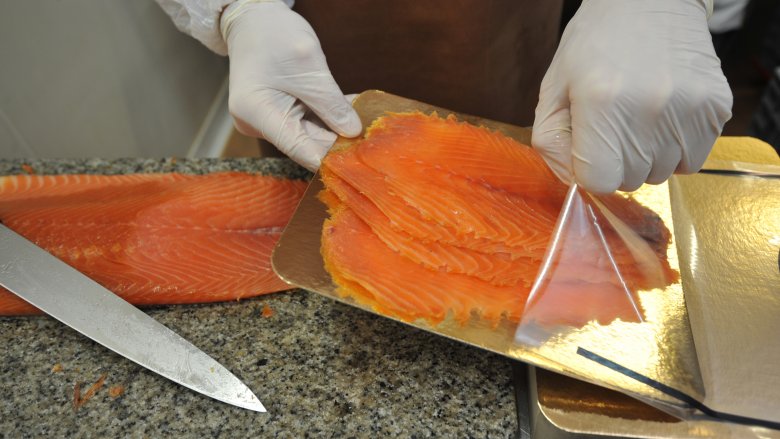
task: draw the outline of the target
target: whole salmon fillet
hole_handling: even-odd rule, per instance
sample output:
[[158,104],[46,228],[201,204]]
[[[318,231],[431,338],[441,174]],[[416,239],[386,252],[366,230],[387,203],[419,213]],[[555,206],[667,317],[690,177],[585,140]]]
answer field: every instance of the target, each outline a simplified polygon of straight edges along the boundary
[[[0,219],[4,224],[133,304],[149,305],[210,302],[241,299],[290,288],[272,270],[270,262],[271,252],[306,188],[306,182],[238,172],[222,172],[203,175],[190,175],[173,173],[102,176],[98,175],[25,175],[0,177]],[[0,315],[34,314],[39,311],[0,286]]]
[[[325,187],[319,198],[329,207],[330,217],[323,226],[321,251],[325,265],[340,293],[385,315],[408,321],[421,319],[437,325],[449,316],[462,324],[477,316],[496,325],[503,319],[516,322],[522,317],[526,302],[552,236],[568,187],[558,180],[535,150],[502,134],[454,119],[418,113],[389,114],[374,121],[363,139],[332,150],[323,161],[320,174]],[[613,195],[601,197],[601,201],[645,241],[658,260],[659,276],[647,277],[625,243],[610,228],[604,231],[622,278],[609,271],[600,258],[601,242],[582,240],[577,249],[584,257],[558,269],[555,300],[544,305],[557,308],[558,324],[582,325],[591,319],[606,323],[618,318],[636,322],[637,312],[625,298],[625,282],[632,291],[659,288],[677,280],[678,274],[670,268],[666,256],[671,234],[656,214],[630,198]]]

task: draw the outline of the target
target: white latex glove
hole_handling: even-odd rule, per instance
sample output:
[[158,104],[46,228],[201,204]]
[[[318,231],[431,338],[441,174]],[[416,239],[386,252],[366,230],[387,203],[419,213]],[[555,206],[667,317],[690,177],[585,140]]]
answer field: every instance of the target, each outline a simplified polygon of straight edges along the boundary
[[732,95],[714,51],[708,30],[705,3],[701,0],[585,0],[565,30],[554,58],[543,80],[534,125],[532,142],[559,178],[566,182],[575,181],[587,190],[598,193],[608,193],[617,189],[633,191],[644,183],[662,183],[674,173],[693,173],[699,170],[726,121],[731,117]]
[[[249,136],[265,138],[298,163],[311,170],[317,170],[321,160],[336,139],[336,135],[330,129],[346,137],[356,137],[362,130],[361,121],[331,75],[317,37],[308,23],[281,1],[245,2],[239,1],[228,7],[222,14],[221,29],[228,46],[230,61],[229,108],[239,132]],[[315,114],[329,129],[315,119]]]

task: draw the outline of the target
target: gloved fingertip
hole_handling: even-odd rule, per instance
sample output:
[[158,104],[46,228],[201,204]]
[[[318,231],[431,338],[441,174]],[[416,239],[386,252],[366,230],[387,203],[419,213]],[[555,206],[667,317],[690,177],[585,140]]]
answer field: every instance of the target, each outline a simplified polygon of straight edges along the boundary
[[534,149],[538,151],[550,168],[561,181],[568,184],[572,183],[572,166],[571,147],[572,141],[571,122],[569,110],[565,108],[555,112],[549,117],[535,119],[531,142]]
[[362,124],[359,117],[355,111],[351,108],[346,117],[346,121],[341,125],[339,134],[344,137],[348,137],[350,138],[358,136],[362,131]]
[[621,182],[616,182],[600,179],[576,179],[577,183],[578,184],[587,191],[595,194],[599,194],[603,195],[610,194],[616,191],[620,186]]
[[632,192],[640,188],[644,183],[642,182],[632,182],[630,183],[623,183],[618,189],[621,191],[628,192]]
[[297,163],[312,172],[316,172],[319,167],[324,156],[326,152],[314,151],[309,151],[304,155],[291,154],[290,158]]
[[625,169],[626,164],[618,147],[614,145],[619,143],[602,135],[597,130],[590,127],[579,129],[572,140],[572,167],[576,182],[587,191],[597,194],[608,194],[614,192],[624,183]]
[[587,191],[591,193],[603,195],[615,192],[620,186],[622,182],[603,178],[583,178],[576,174],[575,179],[577,184]]
[[623,173],[622,166],[618,163],[611,166],[602,161],[597,161],[591,162],[579,157],[574,159],[574,180],[583,188],[589,192],[597,194],[607,194],[612,193],[618,189],[623,183]]
[[359,117],[352,106],[349,100],[339,92],[334,82],[332,93],[314,98],[305,99],[301,98],[304,104],[308,106],[328,127],[332,131],[343,137],[357,137],[362,131],[362,124]]
[[309,159],[299,162],[299,164],[306,168],[308,170],[312,172],[316,172],[318,169],[321,163],[321,158],[309,158]]
[[532,135],[532,145],[536,151],[540,154],[550,169],[555,174],[558,179],[567,184],[571,184],[573,180],[571,165],[571,134],[570,130],[556,128],[550,129],[543,124],[538,125],[540,126],[534,128]]
[[545,157],[543,157],[546,163],[550,169],[560,181],[568,185],[574,181],[570,168],[564,164],[556,160]]
[[286,152],[289,157],[312,172],[314,172],[318,169],[323,158],[328,152],[337,138],[335,134],[328,130],[322,128],[312,121],[306,120],[302,120],[300,127],[303,131],[303,135],[299,137],[293,146],[287,148]]

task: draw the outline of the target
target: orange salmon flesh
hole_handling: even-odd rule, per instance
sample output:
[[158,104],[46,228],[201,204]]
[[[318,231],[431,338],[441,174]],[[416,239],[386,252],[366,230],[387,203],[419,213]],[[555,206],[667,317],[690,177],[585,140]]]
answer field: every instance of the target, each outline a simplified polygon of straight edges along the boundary
[[[53,176],[25,175],[0,177],[0,219],[7,226],[133,304],[148,305],[209,302],[241,299],[291,288],[271,270],[270,258],[272,250],[307,187],[305,182],[244,173],[231,172],[202,175],[166,174],[141,174],[112,176],[90,175],[63,175]],[[0,286],[0,315],[34,314],[40,311]]]
[[[318,196],[328,207],[330,216],[323,226],[321,250],[326,269],[338,287],[338,293],[385,315],[407,321],[423,320],[435,325],[450,317],[463,325],[476,316],[495,325],[504,320],[519,322],[569,188],[557,179],[536,151],[502,134],[434,114],[404,113],[380,117],[369,127],[363,139],[331,151],[323,161],[320,172],[325,188]],[[557,268],[555,301],[544,303],[544,307],[558,308],[556,324],[581,325],[594,319],[605,324],[617,318],[636,322],[638,315],[628,300],[610,300],[626,294],[615,273],[605,269],[602,261],[585,258]],[[606,229],[606,236],[624,281],[631,290],[658,288],[677,281],[677,273],[670,268],[665,255],[672,235],[655,213],[630,198],[613,195],[599,198],[645,241],[657,257],[663,274],[652,279],[644,276],[629,250],[613,230]],[[579,250],[586,256],[597,244],[583,241]]]

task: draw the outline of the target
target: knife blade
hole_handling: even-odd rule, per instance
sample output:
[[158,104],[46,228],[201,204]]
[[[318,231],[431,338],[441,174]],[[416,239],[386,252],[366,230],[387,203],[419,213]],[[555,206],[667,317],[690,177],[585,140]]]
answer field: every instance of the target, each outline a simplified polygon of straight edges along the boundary
[[223,402],[254,411],[265,412],[264,406],[249,388],[218,362],[168,328],[81,273],[4,225],[0,223],[0,284],[12,292],[56,319],[98,343],[146,368],[190,389]]

